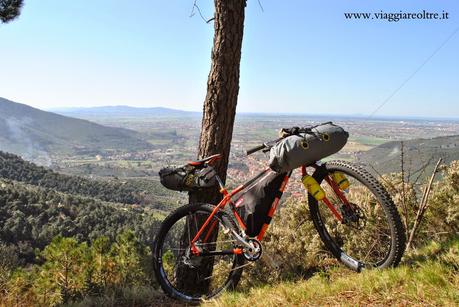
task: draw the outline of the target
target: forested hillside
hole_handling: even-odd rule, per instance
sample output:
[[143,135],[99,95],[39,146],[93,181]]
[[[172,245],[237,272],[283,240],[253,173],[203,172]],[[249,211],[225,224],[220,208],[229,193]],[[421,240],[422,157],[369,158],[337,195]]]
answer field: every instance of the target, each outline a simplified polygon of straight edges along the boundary
[[403,141],[403,149],[401,141],[393,141],[382,144],[358,155],[358,159],[362,162],[369,164],[382,173],[396,172],[400,172],[400,161],[402,149],[405,162],[405,170],[410,173],[417,177],[417,173],[425,165],[427,165],[426,173],[431,172],[435,161],[442,157],[445,163],[449,163],[455,160],[459,160],[459,135],[439,137],[428,139],[415,139]]
[[152,197],[150,193],[154,192],[160,196],[168,191],[160,188],[159,183],[149,180],[143,180],[143,182],[126,180],[125,181],[115,180],[92,180],[77,176],[71,176],[58,173],[44,167],[38,166],[33,163],[24,160],[18,156],[0,151],[0,178],[8,179],[22,182],[42,187],[56,190],[60,192],[97,198],[104,201],[132,204],[142,204],[151,205],[158,209],[168,209],[166,204],[160,200]]
[[[26,161],[17,156],[0,152],[0,305],[54,305],[60,302],[81,298],[81,294],[88,293],[95,295],[112,291],[122,297],[127,293],[118,294],[119,289],[127,290],[132,286],[141,286],[152,293],[151,260],[148,255],[150,247],[165,213],[157,208],[166,208],[167,199],[158,206],[152,205],[153,198],[138,192],[153,187],[143,181],[124,183],[116,181],[99,181],[60,174]],[[137,205],[142,202],[149,205]]]
[[156,212],[148,209],[126,205],[104,202],[96,199],[77,196],[61,193],[50,189],[36,187],[13,181],[0,179],[0,242],[14,245],[19,256],[26,262],[34,262],[34,249],[42,249],[51,242],[52,238],[58,235],[75,238],[78,242],[89,241],[101,236],[105,236],[112,240],[124,229],[132,229],[143,243],[150,243],[162,216]]
[[131,150],[138,150],[151,148],[150,144],[142,139],[139,133],[128,129],[108,127],[84,120],[64,116],[34,108],[27,105],[14,102],[0,97],[0,149],[6,151],[20,154],[29,159],[44,161],[49,158],[49,153],[58,152],[72,154],[89,154],[93,155],[106,152],[121,152]]

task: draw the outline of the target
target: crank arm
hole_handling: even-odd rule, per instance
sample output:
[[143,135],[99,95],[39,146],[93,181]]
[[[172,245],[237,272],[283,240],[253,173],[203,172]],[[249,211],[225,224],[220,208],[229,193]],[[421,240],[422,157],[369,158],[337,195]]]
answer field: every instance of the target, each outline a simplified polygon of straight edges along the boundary
[[236,239],[238,243],[239,243],[248,248],[253,248],[253,246],[249,243],[234,230],[231,230],[232,233]]

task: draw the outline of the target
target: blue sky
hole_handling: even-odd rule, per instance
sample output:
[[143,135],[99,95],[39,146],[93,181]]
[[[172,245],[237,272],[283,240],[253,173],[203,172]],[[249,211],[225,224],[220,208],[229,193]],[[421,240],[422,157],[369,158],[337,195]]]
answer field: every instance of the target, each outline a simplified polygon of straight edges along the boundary
[[[189,17],[194,0],[140,1],[100,0],[58,1],[54,0],[27,0],[19,20],[0,26],[0,96],[41,108],[113,105],[119,104],[145,107],[164,106],[188,110],[200,110],[205,96],[213,34],[213,25],[204,23],[199,16]],[[264,8],[263,13],[256,0],[248,0],[242,56],[240,90],[238,112],[277,112],[323,114],[370,114],[424,62],[459,26],[459,2],[455,0],[432,0],[398,1],[386,0],[286,1],[260,0]],[[459,117],[459,32],[375,115]],[[449,12],[449,20],[403,20],[396,23],[378,20],[345,20],[344,12],[386,12],[418,12],[424,10],[431,12]],[[213,0],[197,0],[204,15],[210,17],[213,13]]]

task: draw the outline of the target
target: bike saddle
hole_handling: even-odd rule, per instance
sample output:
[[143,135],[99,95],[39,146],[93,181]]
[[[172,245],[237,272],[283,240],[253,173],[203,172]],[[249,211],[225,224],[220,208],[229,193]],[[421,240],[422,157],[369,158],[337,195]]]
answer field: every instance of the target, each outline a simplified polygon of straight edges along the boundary
[[205,164],[209,164],[210,165],[214,163],[214,162],[218,160],[223,156],[220,154],[216,154],[196,161],[189,161],[188,164],[194,166],[201,166]]

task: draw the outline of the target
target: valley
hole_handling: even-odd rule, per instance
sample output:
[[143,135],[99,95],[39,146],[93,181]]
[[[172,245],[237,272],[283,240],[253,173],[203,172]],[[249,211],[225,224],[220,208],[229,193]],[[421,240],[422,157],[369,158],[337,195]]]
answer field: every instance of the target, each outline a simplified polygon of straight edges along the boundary
[[[447,144],[455,144],[459,130],[459,121],[447,120],[427,120],[415,119],[409,120],[352,118],[331,116],[330,117],[298,115],[283,115],[279,116],[259,114],[242,114],[237,116],[234,129],[228,175],[230,185],[240,183],[255,175],[267,162],[269,155],[260,153],[247,157],[245,153],[247,149],[269,140],[275,139],[280,128],[302,125],[312,125],[328,121],[332,121],[348,130],[350,134],[349,142],[342,151],[326,160],[339,159],[360,162],[370,166],[369,171],[375,169],[379,173],[400,172],[400,150],[393,150],[392,156],[387,153],[387,146],[400,146],[400,141],[408,142],[404,149],[408,152],[407,168],[413,173],[430,160],[444,157],[446,162],[459,159],[459,148]],[[118,118],[106,114],[94,119],[99,124],[112,127],[134,130],[142,134],[153,148],[148,150],[133,151],[125,153],[94,156],[89,155],[69,156],[62,155],[56,158],[56,166],[62,171],[72,174],[100,176],[137,177],[156,178],[160,168],[170,164],[179,165],[196,158],[196,153],[201,119],[199,114],[192,113],[183,118],[178,117],[150,116],[131,118],[124,116]],[[302,189],[299,184],[290,185],[297,193]],[[431,141],[430,138],[440,138]]]
[[[40,165],[45,165],[60,173],[94,179],[134,181],[157,186],[156,191],[162,188],[159,184],[158,171],[166,165],[179,165],[195,159],[201,121],[201,113],[162,108],[136,108],[123,106],[105,107],[57,109],[58,114],[43,111],[2,99],[0,105],[1,113],[0,150],[17,154]],[[366,164],[369,170],[379,174],[400,171],[400,141],[404,141],[407,173],[415,173],[422,166],[442,157],[448,163],[459,158],[459,121],[442,119],[415,119],[347,117],[343,116],[249,114],[237,114],[233,135],[227,183],[230,187],[247,180],[266,164],[269,154],[257,153],[247,158],[244,150],[276,138],[279,128],[315,124],[330,121],[342,126],[350,133],[348,144],[337,154],[326,159],[342,159]],[[187,197],[177,192],[169,192],[169,200],[174,204]],[[301,186],[297,183],[291,185],[291,193],[301,193]]]

